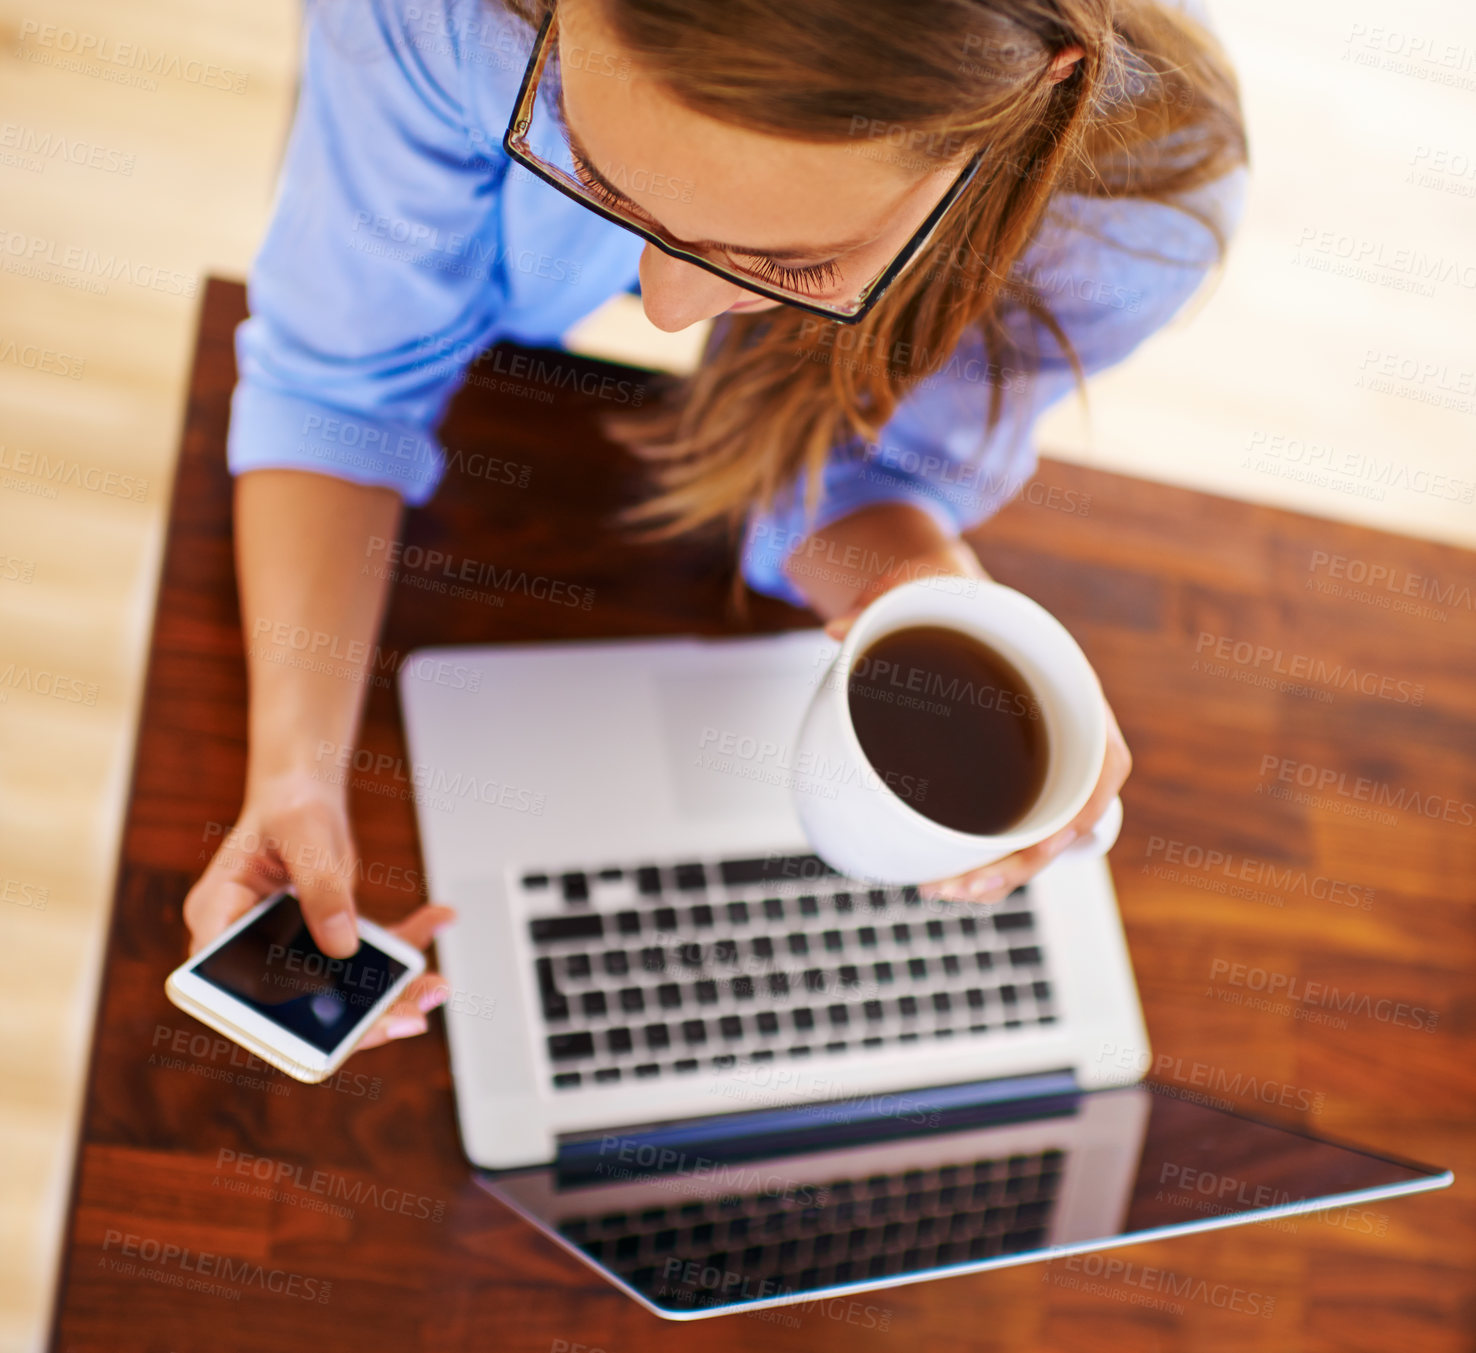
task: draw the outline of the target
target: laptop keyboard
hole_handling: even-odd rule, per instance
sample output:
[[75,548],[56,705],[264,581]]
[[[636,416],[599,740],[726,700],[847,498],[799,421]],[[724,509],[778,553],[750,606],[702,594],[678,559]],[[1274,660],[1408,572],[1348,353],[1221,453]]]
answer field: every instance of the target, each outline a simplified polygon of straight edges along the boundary
[[521,875],[553,1087],[560,1090],[679,1076],[751,1062],[860,1052],[1051,1024],[1057,1018],[1050,975],[1026,888],[995,905],[925,901],[914,887],[868,887],[837,874],[813,855],[605,867]]
[[558,1224],[561,1235],[645,1293],[666,1298],[699,1295],[705,1282],[719,1300],[733,1300],[731,1274],[740,1275],[751,1296],[806,1290],[1029,1251],[1045,1245],[1058,1197],[1065,1153],[1052,1150],[979,1160],[766,1192],[737,1193],[663,1206],[565,1219]]

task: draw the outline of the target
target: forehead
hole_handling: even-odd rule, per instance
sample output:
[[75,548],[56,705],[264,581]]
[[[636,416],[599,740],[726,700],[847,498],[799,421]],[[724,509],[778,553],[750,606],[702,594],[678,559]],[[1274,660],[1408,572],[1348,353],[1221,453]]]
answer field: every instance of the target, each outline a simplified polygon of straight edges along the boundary
[[561,0],[558,11],[560,65],[568,120],[598,171],[622,184],[681,181],[692,189],[679,197],[631,188],[629,195],[679,238],[740,241],[784,250],[798,241],[821,243],[877,234],[919,181],[917,175],[863,155],[867,140],[824,143],[774,136],[704,115],[681,104],[624,48],[602,14],[600,0]]

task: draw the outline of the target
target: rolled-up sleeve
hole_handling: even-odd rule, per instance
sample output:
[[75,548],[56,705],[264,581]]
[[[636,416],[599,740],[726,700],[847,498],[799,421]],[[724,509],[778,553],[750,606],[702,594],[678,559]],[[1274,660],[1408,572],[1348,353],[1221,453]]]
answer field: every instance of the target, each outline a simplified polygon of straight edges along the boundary
[[381,0],[308,0],[301,88],[269,229],[251,271],[248,293],[251,316],[236,332],[239,380],[233,398],[227,462],[233,474],[262,467],[313,470],[365,484],[394,487],[411,505],[427,501],[441,476],[443,458],[433,431],[469,360],[484,347],[502,296],[498,268],[497,189],[508,168],[499,148],[486,156],[486,138],[472,135],[460,46],[477,17],[468,9],[476,0],[430,0],[412,7]]
[[[987,520],[1023,488],[1036,468],[1033,428],[1040,414],[1071,392],[1076,382],[1069,358],[1049,330],[1019,305],[1007,303],[1001,314],[1009,339],[1003,355],[991,361],[978,330],[971,330],[943,365],[908,392],[874,444],[853,439],[836,446],[824,467],[816,513],[806,518],[802,480],[790,486],[770,511],[749,516],[742,563],[744,578],[755,590],[804,606],[808,601],[783,570],[790,553],[829,524],[876,502],[907,502],[927,512],[951,535]],[[1140,199],[1062,198],[1055,202],[1035,240],[1017,265],[1010,282],[1034,284],[1068,338],[1087,376],[1118,363],[1181,310],[1216,263],[1215,237],[1200,219],[1171,205]],[[1247,174],[1240,168],[1182,198],[1229,238],[1243,213]],[[1000,418],[992,430],[985,432],[992,386],[1000,388]],[[844,344],[848,330],[836,326],[836,342]]]

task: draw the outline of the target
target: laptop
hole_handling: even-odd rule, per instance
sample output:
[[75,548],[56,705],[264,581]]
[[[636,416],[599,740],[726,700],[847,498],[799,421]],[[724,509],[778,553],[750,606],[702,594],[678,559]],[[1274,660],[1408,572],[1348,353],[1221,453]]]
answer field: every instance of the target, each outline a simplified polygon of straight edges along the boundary
[[[438,963],[453,987],[445,1009],[461,1141],[482,1185],[654,1313],[676,1320],[810,1303],[918,1280],[1067,1255],[1135,1240],[1448,1185],[1449,1172],[1306,1137],[1144,1081],[1152,1059],[1107,861],[1065,855],[1000,904],[925,900],[916,889],[842,877],[809,850],[795,814],[794,793],[828,790],[795,745],[802,715],[840,646],[816,629],[757,636],[551,642],[416,650],[398,679],[429,894],[460,914],[437,938]],[[1206,1203],[1203,1179],[1234,1181]]]

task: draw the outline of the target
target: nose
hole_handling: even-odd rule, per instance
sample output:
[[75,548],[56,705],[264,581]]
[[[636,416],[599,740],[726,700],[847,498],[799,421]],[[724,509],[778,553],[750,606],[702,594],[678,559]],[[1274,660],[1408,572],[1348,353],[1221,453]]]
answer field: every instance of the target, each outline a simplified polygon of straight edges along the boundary
[[702,269],[670,256],[648,243],[641,254],[639,268],[642,301],[645,314],[654,326],[665,332],[676,332],[702,320],[719,314],[736,302],[754,296],[750,291]]

